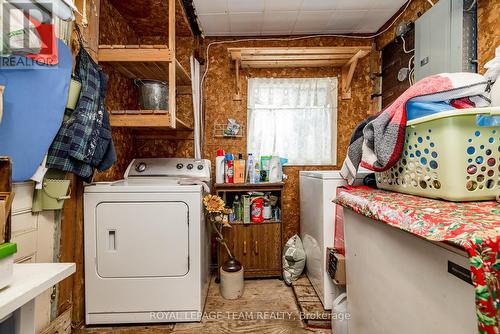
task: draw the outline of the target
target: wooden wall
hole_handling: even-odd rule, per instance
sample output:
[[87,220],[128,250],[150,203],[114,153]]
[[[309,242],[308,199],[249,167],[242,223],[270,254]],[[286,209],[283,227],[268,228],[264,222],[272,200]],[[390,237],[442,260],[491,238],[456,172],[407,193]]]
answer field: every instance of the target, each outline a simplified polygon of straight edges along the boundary
[[478,0],[478,54],[479,70],[480,74],[485,72],[483,67],[486,62],[494,57],[496,47],[500,46],[500,0]]
[[[340,85],[340,68],[327,67],[321,68],[265,69],[250,69],[242,70],[242,101],[233,101],[232,97],[235,92],[235,77],[227,51],[227,47],[257,47],[286,46],[295,47],[318,46],[345,46],[360,45],[371,46],[372,39],[360,40],[324,37],[290,42],[273,42],[263,41],[213,45],[208,58],[209,66],[209,71],[206,78],[204,95],[205,105],[205,143],[203,149],[203,154],[205,158],[211,159],[213,166],[217,148],[221,148],[229,152],[246,154],[246,138],[232,139],[214,138],[213,124],[225,124],[228,118],[234,118],[246,128],[247,114],[247,77],[283,77],[302,78],[329,77],[338,76]],[[286,239],[299,232],[299,170],[324,169],[330,169],[339,168],[344,158],[352,130],[356,124],[367,116],[370,108],[371,81],[369,75],[369,57],[365,57],[358,63],[352,85],[352,99],[346,101],[339,98],[338,105],[337,166],[301,166],[285,167],[285,173],[289,176],[284,191],[283,205],[284,237]],[[207,38],[205,46],[218,39]]]
[[[213,123],[226,123],[227,118],[231,117],[235,119],[246,127],[246,95],[247,84],[246,79],[242,80],[242,101],[233,101],[231,96],[235,93],[234,82],[234,72],[231,68],[231,64],[226,51],[227,47],[293,46],[329,46],[352,45],[370,45],[371,40],[364,40],[333,38],[319,38],[290,42],[269,42],[263,41],[234,43],[211,46],[209,58],[209,72],[206,79],[204,95],[205,107],[205,142],[203,148],[203,155],[214,163],[216,149],[221,148],[234,153],[246,153],[246,138],[238,139],[227,139],[213,138]],[[369,57],[363,59],[357,67],[353,84],[353,94],[351,100],[339,100],[338,113],[338,131],[337,166],[316,166],[308,167],[300,166],[286,167],[285,172],[289,177],[286,183],[284,203],[285,239],[291,236],[299,231],[299,203],[298,174],[299,170],[322,169],[330,169],[339,168],[343,162],[351,133],[357,123],[363,119],[369,114],[372,89],[372,84],[369,76],[370,72]],[[500,35],[497,24],[500,19],[500,0],[478,0],[478,57],[481,74],[484,63],[494,55],[494,49],[496,45],[500,45]],[[311,69],[250,69],[242,71],[242,77],[316,77],[335,76],[339,75],[338,69],[333,68]],[[408,8],[392,27],[375,39],[378,51],[394,40],[396,27],[402,21],[413,21],[428,10],[431,6],[427,0],[413,0]],[[219,38],[206,38],[205,46],[212,42],[222,40]]]
[[[109,0],[101,0],[100,16],[99,23],[99,44],[138,44],[138,37],[135,32],[124,17],[114,8]],[[109,77],[105,106],[108,111],[123,109],[137,109],[137,91],[135,86],[131,80],[125,77],[111,66],[102,63],[102,68]],[[93,179],[96,181],[116,180],[122,178],[125,170],[129,163],[136,156],[134,141],[133,131],[125,128],[112,128],[113,139],[117,154],[117,163],[110,169],[102,173],[97,173]]]

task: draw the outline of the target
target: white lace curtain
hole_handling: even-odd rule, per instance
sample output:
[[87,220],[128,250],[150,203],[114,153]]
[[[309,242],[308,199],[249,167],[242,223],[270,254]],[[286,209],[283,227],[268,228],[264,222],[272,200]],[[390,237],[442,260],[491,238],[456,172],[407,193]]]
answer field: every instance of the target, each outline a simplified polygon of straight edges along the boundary
[[292,78],[288,79],[260,78],[252,78],[248,80],[248,127],[247,150],[255,156],[272,155],[278,155],[289,159],[289,164],[296,165],[329,165],[336,164],[337,108],[337,78]]

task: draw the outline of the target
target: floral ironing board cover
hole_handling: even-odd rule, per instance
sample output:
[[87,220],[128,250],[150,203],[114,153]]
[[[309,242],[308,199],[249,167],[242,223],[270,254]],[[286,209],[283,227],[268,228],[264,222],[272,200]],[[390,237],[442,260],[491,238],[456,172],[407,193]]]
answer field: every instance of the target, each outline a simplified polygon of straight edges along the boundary
[[339,191],[335,202],[360,214],[388,224],[432,241],[447,241],[465,249],[469,255],[470,265],[475,294],[479,334],[500,334],[500,204],[494,201],[478,202],[450,202],[379,190],[361,186],[359,187],[347,187]]

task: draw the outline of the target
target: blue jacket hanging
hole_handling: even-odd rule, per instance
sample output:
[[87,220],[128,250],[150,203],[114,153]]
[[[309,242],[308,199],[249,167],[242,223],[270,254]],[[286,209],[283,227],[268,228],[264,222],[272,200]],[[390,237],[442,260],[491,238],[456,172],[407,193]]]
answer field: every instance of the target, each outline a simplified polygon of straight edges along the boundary
[[94,167],[101,171],[110,168],[116,160],[116,155],[111,135],[111,129],[108,116],[104,106],[108,78],[82,46],[78,54],[75,71],[76,79],[81,82],[82,86],[78,103],[75,109],[63,123],[48,152],[47,167],[74,173],[88,181],[92,179]]

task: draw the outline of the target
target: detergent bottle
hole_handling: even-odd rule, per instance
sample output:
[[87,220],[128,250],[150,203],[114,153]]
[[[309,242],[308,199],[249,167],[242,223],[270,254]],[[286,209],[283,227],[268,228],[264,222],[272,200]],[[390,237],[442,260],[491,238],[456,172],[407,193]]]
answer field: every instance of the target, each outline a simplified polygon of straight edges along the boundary
[[225,154],[224,150],[220,149],[218,150],[217,151],[217,155],[215,165],[216,163],[216,183],[220,184],[224,183],[225,177],[225,163],[224,165],[225,159]]

